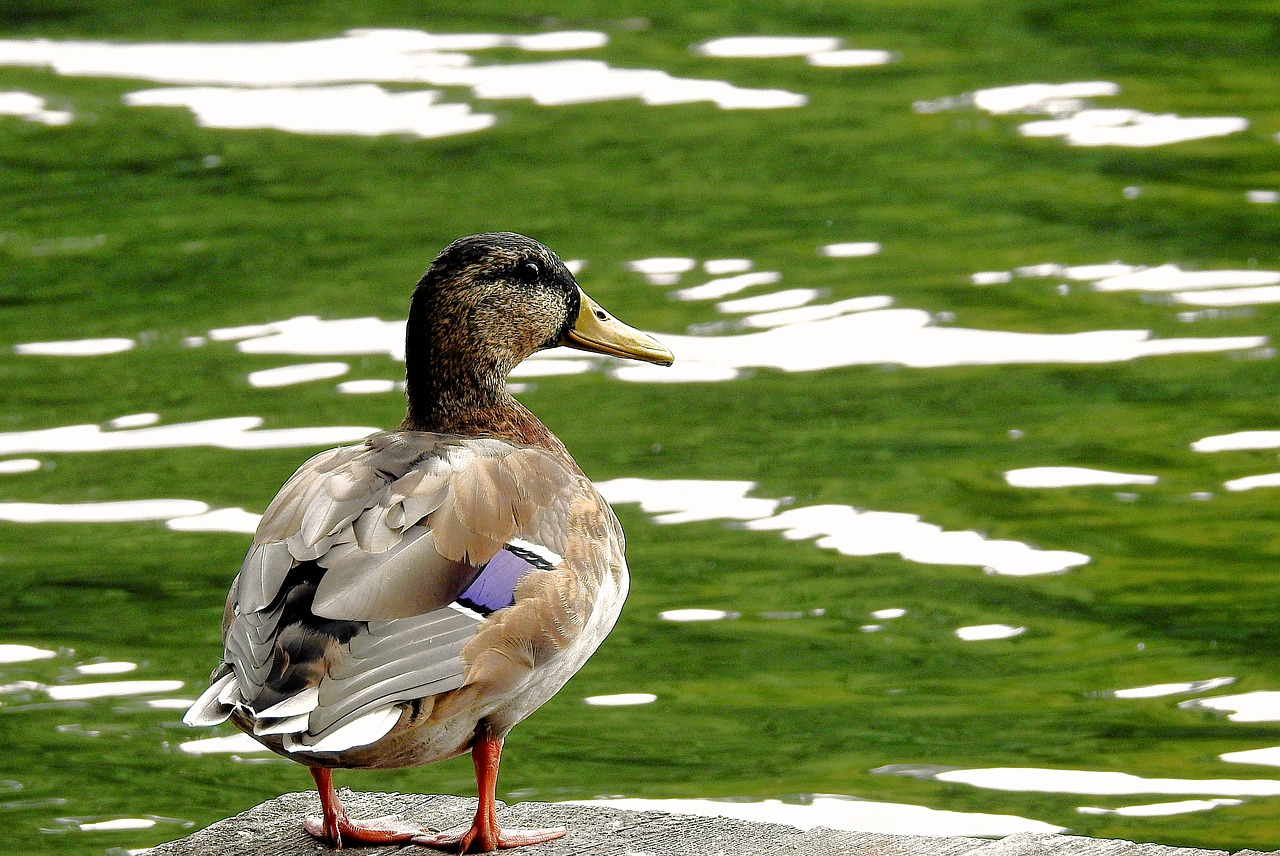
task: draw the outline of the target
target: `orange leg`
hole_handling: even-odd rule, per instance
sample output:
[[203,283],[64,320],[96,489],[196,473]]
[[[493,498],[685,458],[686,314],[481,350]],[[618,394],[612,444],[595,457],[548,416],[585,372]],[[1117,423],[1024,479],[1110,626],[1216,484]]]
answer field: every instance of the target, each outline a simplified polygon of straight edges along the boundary
[[564,836],[568,831],[562,827],[539,829],[500,829],[496,813],[496,786],[503,740],[481,736],[477,738],[472,750],[478,788],[478,804],[476,813],[470,828],[461,834],[423,833],[411,838],[414,843],[461,853],[490,851],[544,843]]
[[311,772],[316,783],[321,802],[323,817],[308,817],[305,822],[306,831],[321,840],[332,849],[341,850],[345,844],[356,845],[371,845],[406,842],[425,832],[421,827],[390,816],[366,821],[354,821],[349,818],[332,784],[332,770],[312,767]]

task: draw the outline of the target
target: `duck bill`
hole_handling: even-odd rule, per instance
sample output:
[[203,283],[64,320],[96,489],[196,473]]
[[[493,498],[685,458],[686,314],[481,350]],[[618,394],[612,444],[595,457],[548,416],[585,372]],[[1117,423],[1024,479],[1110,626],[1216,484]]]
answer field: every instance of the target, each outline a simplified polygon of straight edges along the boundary
[[567,347],[667,366],[673,364],[674,358],[670,350],[650,336],[615,319],[579,289],[580,309],[574,324],[559,344]]

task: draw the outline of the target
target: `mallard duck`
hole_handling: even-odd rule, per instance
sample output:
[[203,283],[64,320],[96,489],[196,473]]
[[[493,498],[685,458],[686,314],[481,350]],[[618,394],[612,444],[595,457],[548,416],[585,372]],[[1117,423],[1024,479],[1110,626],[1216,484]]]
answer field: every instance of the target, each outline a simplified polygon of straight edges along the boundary
[[[565,835],[566,829],[502,830],[496,821],[495,788],[503,740],[514,726],[551,698],[592,654],[615,624],[629,585],[622,530],[612,511],[555,435],[506,391],[507,374],[537,350],[560,345],[669,366],[673,355],[656,340],[612,318],[586,295],[559,257],[534,239],[512,233],[488,233],[459,239],[437,255],[413,292],[406,334],[407,413],[398,430],[374,434],[358,445],[323,452],[302,465],[268,506],[225,604],[223,660],[184,719],[190,725],[211,725],[228,720],[269,748],[310,768],[320,795],[323,816],[306,818],[306,830],[330,846],[410,842],[468,853],[540,843]],[[462,833],[442,834],[392,817],[361,821],[348,817],[331,781],[333,768],[400,768],[446,760],[471,751],[480,799],[472,825]]]

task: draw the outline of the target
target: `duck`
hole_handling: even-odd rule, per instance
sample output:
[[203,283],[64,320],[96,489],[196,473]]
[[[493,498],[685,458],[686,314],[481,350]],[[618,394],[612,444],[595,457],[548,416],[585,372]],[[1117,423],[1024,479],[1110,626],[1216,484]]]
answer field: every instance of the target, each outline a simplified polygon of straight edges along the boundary
[[[436,256],[413,290],[406,329],[406,415],[397,429],[373,434],[358,444],[325,451],[302,464],[268,505],[226,600],[222,625],[223,653],[206,689],[183,717],[187,725],[209,726],[228,721],[269,749],[309,768],[320,797],[321,816],[305,818],[305,830],[331,848],[408,843],[465,853],[539,844],[566,835],[566,828],[503,829],[496,818],[496,784],[504,740],[513,728],[556,694],[600,645],[618,619],[629,585],[623,530],[610,507],[558,438],[507,390],[507,376],[516,365],[538,351],[559,346],[668,366],[674,357],[658,340],[612,317],[584,292],[566,265],[542,243],[517,233],[492,232],[457,239]],[[333,770],[402,768],[435,763],[471,752],[478,792],[477,810],[468,829],[446,833],[396,818],[350,818],[333,785]]]

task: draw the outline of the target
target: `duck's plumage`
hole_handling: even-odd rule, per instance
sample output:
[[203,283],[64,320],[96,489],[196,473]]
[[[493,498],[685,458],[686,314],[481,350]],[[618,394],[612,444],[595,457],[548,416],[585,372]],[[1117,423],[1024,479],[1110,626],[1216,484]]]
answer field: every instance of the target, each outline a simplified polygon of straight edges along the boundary
[[[357,446],[328,451],[311,459],[294,474],[267,509],[233,588],[224,630],[225,669],[191,717],[199,725],[233,716],[271,747],[319,764],[333,763],[328,753],[347,752],[340,766],[403,766],[405,746],[386,759],[350,740],[369,740],[370,729],[353,729],[343,740],[338,732],[365,717],[392,731],[401,723],[428,738],[432,725],[460,715],[485,722],[500,736],[554,693],[573,671],[552,667],[560,657],[575,671],[611,628],[627,586],[622,535],[612,511],[573,462],[542,448],[487,438],[399,431],[376,434]],[[457,754],[470,745],[438,746],[425,739],[420,764]],[[392,720],[387,709],[405,705],[402,716]]]
[[[359,445],[326,451],[302,465],[268,506],[225,603],[223,661],[185,719],[194,725],[231,721],[268,747],[311,767],[321,793],[324,819],[308,821],[308,829],[329,843],[407,841],[467,849],[536,843],[563,834],[563,829],[505,833],[497,827],[493,796],[502,741],[511,728],[554,695],[600,644],[617,619],[628,585],[622,531],[611,510],[558,439],[505,390],[506,373],[535,350],[561,345],[667,364],[671,354],[657,342],[611,318],[588,298],[553,252],[525,236],[499,233],[462,238],[439,254],[415,290],[406,333],[408,409],[400,430],[372,435]],[[397,824],[351,821],[333,790],[328,767],[409,767],[450,757],[471,749],[482,799],[470,831],[448,837]]]

